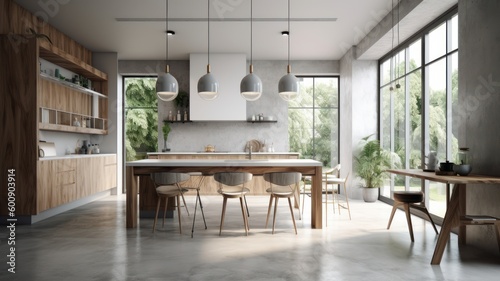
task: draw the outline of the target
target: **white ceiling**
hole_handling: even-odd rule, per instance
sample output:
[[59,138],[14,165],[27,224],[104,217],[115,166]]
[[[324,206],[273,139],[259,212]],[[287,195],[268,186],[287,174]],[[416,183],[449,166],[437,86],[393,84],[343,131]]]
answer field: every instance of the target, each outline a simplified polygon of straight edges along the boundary
[[[48,19],[50,24],[91,50],[98,52],[117,52],[120,60],[154,60],[166,58],[165,25],[165,0],[68,0],[48,1],[14,0],[19,4],[30,11]],[[292,60],[339,60],[344,54],[347,46],[355,45],[384,17],[391,11],[392,0],[290,0],[290,41],[290,55]],[[250,0],[210,0],[210,53],[246,53],[250,59]],[[169,39],[169,59],[188,59],[190,53],[207,53],[207,0],[169,0],[169,29],[174,30],[177,34]],[[253,60],[287,60],[287,39],[281,35],[281,31],[287,30],[287,0],[254,0],[253,5]],[[455,0],[422,0],[430,6],[437,7],[435,13],[443,13]],[[401,27],[402,31],[411,34],[430,21],[419,16],[418,20],[419,26],[408,28]],[[378,51],[375,55],[379,57],[390,50],[389,40],[379,40],[384,46],[376,46]],[[40,3],[51,3],[46,7]],[[391,36],[388,31],[383,37]],[[402,41],[406,35],[401,35]]]

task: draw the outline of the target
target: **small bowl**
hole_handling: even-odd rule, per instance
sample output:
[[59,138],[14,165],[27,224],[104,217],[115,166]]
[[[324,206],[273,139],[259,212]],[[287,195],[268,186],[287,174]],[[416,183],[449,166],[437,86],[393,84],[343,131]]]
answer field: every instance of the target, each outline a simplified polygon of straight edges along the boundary
[[472,168],[470,165],[471,164],[463,164],[461,165],[454,165],[453,167],[453,171],[457,174],[461,176],[466,176],[471,172]]

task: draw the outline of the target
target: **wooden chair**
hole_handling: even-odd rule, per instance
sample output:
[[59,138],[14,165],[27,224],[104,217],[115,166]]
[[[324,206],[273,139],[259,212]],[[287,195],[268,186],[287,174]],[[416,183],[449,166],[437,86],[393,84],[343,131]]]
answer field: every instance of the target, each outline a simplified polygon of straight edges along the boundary
[[[337,187],[339,183],[339,177],[341,166],[341,164],[339,164],[334,167],[323,171],[322,179],[323,183],[323,192],[325,195],[325,200],[322,202],[325,203],[325,221],[326,219],[325,227],[328,223],[328,204],[332,202],[333,210],[335,214],[335,193],[338,193]],[[331,202],[327,199],[329,194],[331,194],[332,201]]]
[[239,198],[241,207],[246,235],[248,236],[249,227],[248,222],[246,200],[244,201],[243,199],[250,190],[246,187],[245,188],[245,183],[249,182],[253,176],[251,173],[241,172],[220,172],[214,174],[214,180],[219,183],[218,189],[218,193],[223,196],[223,207],[222,211],[219,235],[221,235],[222,230],[224,222],[225,215],[227,203],[227,198]]
[[265,228],[267,228],[269,217],[273,199],[275,200],[274,207],[273,225],[272,232],[274,235],[278,200],[280,198],[287,198],[289,205],[295,232],[297,234],[296,224],[293,211],[293,207],[291,201],[291,197],[295,195],[302,177],[302,174],[298,172],[277,172],[273,173],[267,173],[263,175],[264,180],[270,183],[270,187],[266,191],[270,194],[270,198],[266,220]]
[[162,228],[164,225],[165,219],[168,203],[169,198],[174,197],[176,198],[176,202],[178,214],[179,227],[179,231],[182,235],[181,216],[181,209],[180,198],[182,197],[183,193],[187,192],[187,189],[180,186],[180,183],[186,181],[190,178],[190,174],[181,173],[160,172],[156,173],[152,173],[151,178],[155,185],[158,198],[156,211],[154,219],[153,232],[155,232],[156,224],[159,211],[162,199],[165,199],[165,203],[163,219]]
[[[347,192],[347,183],[349,175],[349,173],[348,173],[345,178],[329,178],[325,179],[325,184],[330,185],[335,185],[339,186],[339,188],[335,189],[336,188],[332,188],[333,198],[333,204],[337,203],[339,214],[340,216],[340,212],[341,208],[346,209],[347,209],[349,216],[350,221],[351,219],[350,208],[349,204],[349,200]],[[343,195],[344,199],[342,203],[340,202],[340,185],[344,186],[343,187]]]
[[412,226],[410,208],[413,208],[421,211],[427,215],[437,235],[438,233],[437,229],[426,207],[422,203],[424,199],[424,193],[420,191],[396,191],[393,193],[394,201],[393,207],[387,228],[389,230],[394,215],[396,210],[399,206],[403,205],[407,220],[409,230],[412,243],[414,242],[414,238]]

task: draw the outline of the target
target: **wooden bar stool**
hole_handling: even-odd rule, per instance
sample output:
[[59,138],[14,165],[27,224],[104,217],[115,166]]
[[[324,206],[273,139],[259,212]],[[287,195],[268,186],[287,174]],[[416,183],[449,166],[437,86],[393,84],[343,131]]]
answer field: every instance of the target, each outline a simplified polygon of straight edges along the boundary
[[410,208],[413,208],[421,211],[427,215],[437,235],[438,233],[437,229],[426,207],[422,203],[424,199],[424,193],[420,191],[396,191],[393,193],[394,201],[393,207],[387,228],[389,230],[394,215],[396,210],[398,206],[403,205],[407,220],[409,230],[412,243],[414,242],[414,238],[412,226]]

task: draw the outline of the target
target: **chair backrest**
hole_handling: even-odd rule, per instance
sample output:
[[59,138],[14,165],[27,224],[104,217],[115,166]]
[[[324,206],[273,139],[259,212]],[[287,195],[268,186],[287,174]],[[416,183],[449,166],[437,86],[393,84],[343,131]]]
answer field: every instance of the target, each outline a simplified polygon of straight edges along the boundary
[[325,171],[323,171],[323,174],[326,175],[332,175],[338,177],[339,177],[340,174],[341,164],[338,164],[332,168],[328,169]]
[[[272,173],[265,173],[263,176],[264,180],[270,183],[271,191],[271,192],[275,192],[274,188],[273,190],[273,185],[286,187],[287,185],[290,189],[290,193],[294,191],[298,188],[299,184],[302,179],[302,174],[299,172],[274,172]],[[279,191],[283,193],[283,190]]]
[[273,173],[267,173],[263,175],[265,181],[269,182],[276,185],[284,186],[288,186],[290,185],[299,183],[301,180],[302,174],[298,172],[275,172]]
[[165,172],[156,172],[158,173],[153,173],[151,174],[151,178],[157,186],[162,185],[171,185],[189,180],[190,179],[190,175],[186,173]]
[[253,175],[251,173],[243,172],[220,172],[214,174],[214,180],[222,184],[229,186],[236,186],[241,185],[251,180],[252,180]]

